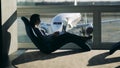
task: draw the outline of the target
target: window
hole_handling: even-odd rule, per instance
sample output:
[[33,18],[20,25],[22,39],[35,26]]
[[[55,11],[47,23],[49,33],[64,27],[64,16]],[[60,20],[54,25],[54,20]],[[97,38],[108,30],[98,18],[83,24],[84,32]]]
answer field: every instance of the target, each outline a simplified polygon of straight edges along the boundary
[[110,42],[108,43],[113,42],[114,43],[120,41],[120,13],[102,13],[102,42]]
[[[93,24],[93,46],[91,47],[96,48],[107,48],[110,46],[106,47],[106,43],[104,46],[104,43],[109,42],[109,43],[113,43],[114,41],[114,43],[120,40],[118,37],[112,37],[115,35],[119,35],[119,29],[116,28],[119,28],[119,23],[118,21],[113,23],[99,23],[110,19],[120,19],[119,18],[119,11],[120,11],[118,6],[120,2],[119,0],[78,0],[80,1],[76,0],[18,0],[18,7],[17,11],[18,15],[18,19],[20,20],[20,18],[19,17],[24,16],[28,17],[28,18],[34,13],[40,14],[41,16],[41,20],[43,20],[43,22],[50,22],[52,18],[53,17],[59,13],[76,12],[82,13],[84,18],[84,13],[87,13],[87,17],[85,18],[83,19],[87,19],[83,22],[87,21],[85,22],[92,22]],[[28,42],[31,43],[30,40],[26,40],[28,39],[25,34],[23,31],[23,33],[21,32],[24,36],[21,36],[19,39],[21,39],[21,41],[19,40],[19,42],[29,43]],[[25,29],[21,29],[22,27],[21,28],[19,24],[18,26],[19,30],[18,30],[19,32],[17,33],[20,33],[20,29],[22,31]],[[26,36],[26,39],[23,40],[23,38],[25,38]],[[27,41],[27,42],[24,42],[24,40]],[[23,25],[21,25],[21,26],[25,26]],[[108,27],[111,26],[110,28]],[[118,13],[116,13],[117,11]],[[21,34],[17,34],[19,35]],[[110,13],[111,12],[113,13]],[[113,18],[112,17],[113,15]],[[113,39],[110,39],[111,38]]]

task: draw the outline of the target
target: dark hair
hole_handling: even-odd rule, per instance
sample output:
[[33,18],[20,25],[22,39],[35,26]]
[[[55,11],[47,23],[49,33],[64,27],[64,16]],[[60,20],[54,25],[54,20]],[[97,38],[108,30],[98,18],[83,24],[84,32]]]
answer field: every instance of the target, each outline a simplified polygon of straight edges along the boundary
[[35,27],[36,22],[39,20],[40,20],[40,15],[38,14],[34,14],[32,15],[31,15],[30,19],[30,23],[32,27]]

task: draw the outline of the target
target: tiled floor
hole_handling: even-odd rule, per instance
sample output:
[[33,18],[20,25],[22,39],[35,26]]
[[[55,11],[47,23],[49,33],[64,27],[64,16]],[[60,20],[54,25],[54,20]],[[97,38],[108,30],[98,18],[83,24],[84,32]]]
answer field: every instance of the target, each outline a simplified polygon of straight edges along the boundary
[[17,53],[19,53],[16,59],[13,60],[13,62],[15,65],[16,66],[19,68],[120,68],[120,50],[117,50],[114,54],[110,55],[109,56],[109,51],[107,50],[93,50],[86,52],[82,52],[77,50],[73,51],[75,50],[58,50],[55,52],[51,54],[44,54],[35,49],[36,50],[22,50]]

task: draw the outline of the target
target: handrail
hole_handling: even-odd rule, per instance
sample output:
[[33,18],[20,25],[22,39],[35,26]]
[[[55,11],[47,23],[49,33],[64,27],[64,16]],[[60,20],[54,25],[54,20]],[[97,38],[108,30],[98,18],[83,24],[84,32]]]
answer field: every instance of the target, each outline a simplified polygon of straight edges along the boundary
[[20,16],[24,15],[28,16],[34,13],[37,13],[43,15],[41,16],[47,15],[45,16],[49,15],[47,16],[52,15],[56,14],[55,15],[58,13],[62,13],[65,12],[63,13],[68,12],[88,12],[86,13],[91,12],[91,13],[96,12],[120,12],[120,5],[82,5],[84,6],[80,5],[79,6],[65,5],[41,5],[39,6],[18,6],[17,8],[17,12],[18,16]]

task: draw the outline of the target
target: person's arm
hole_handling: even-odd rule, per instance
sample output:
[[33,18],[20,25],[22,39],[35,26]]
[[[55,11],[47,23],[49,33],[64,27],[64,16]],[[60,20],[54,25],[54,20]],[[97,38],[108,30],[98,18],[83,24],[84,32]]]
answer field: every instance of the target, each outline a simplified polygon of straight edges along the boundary
[[33,29],[35,33],[39,38],[43,37],[43,36],[39,30],[38,28],[33,28]]
[[58,31],[57,31],[53,33],[48,35],[49,36],[51,36],[56,37],[54,36],[59,36],[60,32]]

